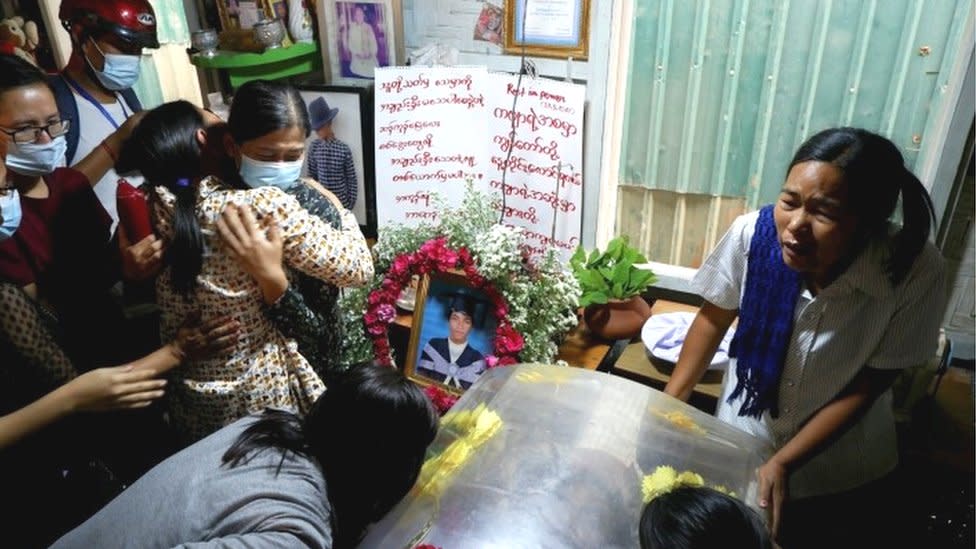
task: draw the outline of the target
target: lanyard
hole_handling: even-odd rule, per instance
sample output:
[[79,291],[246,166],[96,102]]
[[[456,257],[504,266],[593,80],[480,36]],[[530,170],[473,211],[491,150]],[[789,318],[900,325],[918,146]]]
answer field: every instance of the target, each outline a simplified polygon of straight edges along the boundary
[[[117,130],[120,126],[102,104],[96,100],[82,87],[65,73],[61,73],[61,77],[69,84],[69,86],[83,98],[94,106],[112,126]],[[118,97],[116,92],[116,98],[122,110],[123,114],[127,119],[128,115],[123,99]]]

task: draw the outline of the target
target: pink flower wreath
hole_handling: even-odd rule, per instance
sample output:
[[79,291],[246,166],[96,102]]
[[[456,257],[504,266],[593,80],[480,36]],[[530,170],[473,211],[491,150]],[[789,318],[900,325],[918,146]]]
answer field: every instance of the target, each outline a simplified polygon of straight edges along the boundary
[[454,250],[448,247],[445,238],[440,237],[425,242],[418,251],[399,255],[393,261],[380,286],[368,295],[364,322],[366,330],[373,342],[375,359],[380,364],[393,366],[388,335],[388,325],[396,319],[395,302],[413,274],[426,274],[458,269],[462,270],[473,287],[481,289],[492,302],[497,323],[494,341],[494,355],[485,357],[489,368],[517,363],[517,357],[524,345],[524,338],[508,321],[508,306],[504,297],[492,284],[479,274],[469,251],[465,248]]

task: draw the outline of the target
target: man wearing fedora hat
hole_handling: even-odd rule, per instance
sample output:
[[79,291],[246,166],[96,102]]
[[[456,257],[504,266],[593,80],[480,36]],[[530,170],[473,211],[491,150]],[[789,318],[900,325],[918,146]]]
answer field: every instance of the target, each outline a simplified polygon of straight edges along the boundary
[[307,175],[314,179],[338,197],[344,207],[351,210],[357,200],[357,180],[351,151],[348,145],[336,138],[332,128],[332,123],[340,109],[330,107],[324,97],[318,97],[309,104],[308,110],[312,127],[319,137],[313,141],[307,155]]
[[447,385],[466,389],[475,382],[487,366],[484,355],[468,343],[468,337],[478,318],[476,310],[478,304],[475,296],[462,292],[451,295],[448,307],[448,338],[431,338],[424,347],[417,366],[418,372]]

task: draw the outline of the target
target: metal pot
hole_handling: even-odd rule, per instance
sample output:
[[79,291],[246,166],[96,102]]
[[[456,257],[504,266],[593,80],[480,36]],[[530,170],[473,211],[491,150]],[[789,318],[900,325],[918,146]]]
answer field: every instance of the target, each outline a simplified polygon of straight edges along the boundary
[[212,57],[216,55],[219,42],[218,32],[214,29],[202,29],[193,32],[191,36],[191,44],[194,49],[198,51],[201,56],[208,57]]
[[256,42],[267,50],[277,48],[281,46],[285,35],[285,31],[284,27],[279,19],[271,19],[257,22],[253,27],[254,37]]

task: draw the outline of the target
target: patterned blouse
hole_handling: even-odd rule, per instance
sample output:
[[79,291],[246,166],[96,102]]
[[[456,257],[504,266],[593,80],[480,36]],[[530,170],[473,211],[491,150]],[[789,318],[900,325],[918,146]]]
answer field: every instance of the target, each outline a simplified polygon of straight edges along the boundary
[[[227,204],[249,205],[259,219],[272,214],[280,229],[284,245],[285,266],[312,277],[340,286],[364,285],[373,275],[372,258],[353,214],[345,212],[340,231],[305,211],[294,198],[274,186],[248,190],[234,190],[214,178],[206,178],[199,185],[197,207],[198,219],[205,242],[203,266],[192,294],[185,297],[172,286],[169,266],[157,279],[157,301],[162,313],[161,332],[163,340],[171,340],[184,318],[199,309],[203,321],[228,314],[243,326],[236,347],[227,354],[185,363],[177,369],[169,387],[170,414],[175,428],[190,440],[197,440],[241,417],[272,407],[304,415],[324,389],[322,381],[298,350],[296,343],[278,331],[267,316],[259,286],[234,260],[216,230],[216,220]],[[157,233],[165,240],[171,237],[170,218],[175,197],[164,188],[156,188],[161,200],[156,207]]]

